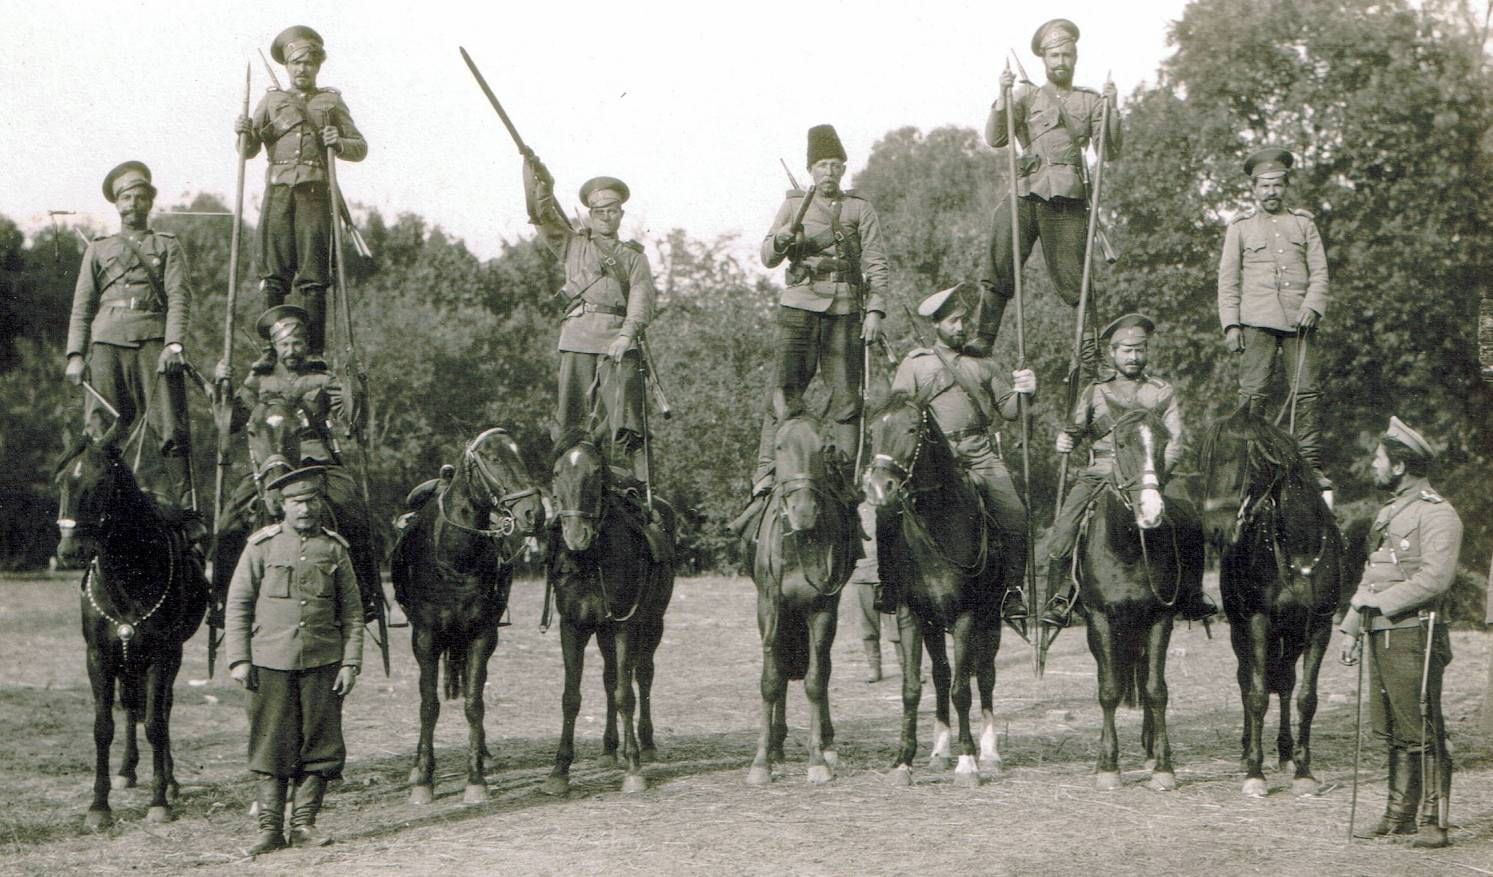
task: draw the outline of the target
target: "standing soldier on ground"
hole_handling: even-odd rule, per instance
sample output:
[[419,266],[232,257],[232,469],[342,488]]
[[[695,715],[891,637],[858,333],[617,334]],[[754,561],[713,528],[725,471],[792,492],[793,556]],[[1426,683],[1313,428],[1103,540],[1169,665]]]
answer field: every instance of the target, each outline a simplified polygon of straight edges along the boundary
[[[249,117],[240,116],[234,123],[244,158],[253,158],[264,144],[268,147],[267,183],[260,222],[261,284],[266,308],[284,304],[293,280],[310,318],[310,358],[318,361],[325,354],[327,289],[331,283],[332,205],[326,149],[333,148],[340,159],[355,162],[364,159],[368,149],[337,89],[317,87],[317,76],[326,57],[322,36],[307,26],[293,26],[280,33],[271,45],[271,57],[285,66],[291,87],[287,90],[271,88]],[[264,357],[252,366],[265,372],[273,365],[267,348]]]
[[[1111,110],[1104,136],[1105,160],[1120,156],[1123,136],[1116,107],[1117,93],[1112,81],[1105,84],[1102,93],[1073,85],[1079,30],[1070,20],[1055,19],[1042,25],[1033,36],[1030,49],[1043,60],[1048,81],[1039,87],[1026,83],[1012,90],[1016,136],[1025,148],[1018,160],[1016,187],[1019,200],[1020,255],[1012,255],[1011,211],[1003,198],[995,211],[989,248],[981,280],[982,293],[973,320],[972,354],[988,355],[1014,291],[1014,262],[1023,266],[1039,237],[1050,277],[1060,297],[1070,306],[1077,306],[1081,289],[1089,211],[1089,197],[1085,151],[1090,142],[1098,142],[1104,103],[1108,102]],[[1001,74],[1001,94],[992,106],[985,128],[986,143],[995,148],[1008,146],[1005,94],[1017,84],[1009,69]]]
[[1243,170],[1250,179],[1257,208],[1242,215],[1229,224],[1218,269],[1217,300],[1227,350],[1239,354],[1239,401],[1258,417],[1274,418],[1268,393],[1278,359],[1283,358],[1289,386],[1295,395],[1294,434],[1330,507],[1332,484],[1322,470],[1316,345],[1309,343],[1328,305],[1328,271],[1324,245],[1309,212],[1283,206],[1294,158],[1289,151],[1273,147],[1257,151],[1246,160]]
[[[327,781],[340,778],[346,758],[341,721],[342,700],[354,689],[362,661],[363,621],[358,589],[344,539],[321,526],[323,479],[321,466],[294,470],[269,484],[283,497],[284,521],[255,532],[239,561],[228,592],[225,648],[232,678],[248,689],[249,769],[258,776],[258,840],[246,853],[252,856],[290,846],[321,846],[331,841],[315,827]],[[295,783],[289,837],[284,832],[284,813],[288,787]]]
[[174,235],[149,228],[149,218],[157,192],[147,165],[129,160],[112,169],[103,181],[103,195],[119,209],[121,232],[95,238],[85,250],[74,295],[67,342],[66,380],[81,385],[88,371],[99,398],[90,393],[85,404],[85,421],[89,429],[102,433],[110,406],[117,413],[120,439],[125,440],[142,419],[144,432],[137,440],[160,458],[165,484],[146,484],[162,502],[163,511],[184,521],[194,542],[206,535],[196,514],[190,464],[191,447],[184,375],[186,360],[183,347],[191,311],[190,273],[184,251]]
[[[1343,663],[1367,659],[1370,721],[1374,733],[1388,745],[1388,793],[1385,813],[1376,826],[1359,837],[1417,834],[1413,846],[1438,849],[1449,843],[1440,812],[1449,802],[1452,768],[1441,702],[1443,674],[1452,657],[1442,600],[1453,585],[1463,530],[1459,515],[1426,479],[1436,455],[1428,441],[1394,416],[1381,437],[1371,465],[1375,485],[1392,493],[1376,517],[1372,531],[1374,548],[1341,626]],[[1359,646],[1362,635],[1369,639],[1366,652]]]

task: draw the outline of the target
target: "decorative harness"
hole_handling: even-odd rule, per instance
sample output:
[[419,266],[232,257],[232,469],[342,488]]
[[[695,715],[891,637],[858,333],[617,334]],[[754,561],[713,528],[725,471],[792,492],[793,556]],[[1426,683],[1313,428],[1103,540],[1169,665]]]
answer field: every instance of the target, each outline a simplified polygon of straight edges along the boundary
[[450,487],[442,489],[437,496],[437,527],[447,526],[459,531],[490,540],[499,548],[499,563],[506,566],[512,562],[515,551],[505,551],[507,538],[517,532],[517,519],[511,506],[518,501],[539,494],[539,489],[534,486],[498,495],[503,486],[503,481],[493,473],[486,461],[476,450],[485,439],[496,434],[507,438],[508,433],[502,427],[494,427],[483,432],[466,445],[463,451],[462,471],[467,484],[480,483],[482,490],[478,497],[485,501],[494,514],[502,514],[493,528],[479,528],[468,526],[452,519],[446,510],[445,499]]
[[[574,444],[572,448],[584,448],[601,461],[600,470],[602,482],[595,509],[556,509],[553,514],[557,519],[576,518],[593,522],[599,534],[602,520],[606,515],[611,494],[610,485],[610,468],[605,457],[594,443],[587,439]],[[647,584],[652,577],[644,577],[644,586],[638,589],[638,593],[630,608],[621,616],[614,615],[611,610],[611,596],[607,590],[605,576],[595,574],[594,578],[601,593],[606,620],[616,623],[624,623],[630,620],[637,612],[648,592]],[[547,575],[545,601],[540,630],[548,630],[552,589],[551,576]]]

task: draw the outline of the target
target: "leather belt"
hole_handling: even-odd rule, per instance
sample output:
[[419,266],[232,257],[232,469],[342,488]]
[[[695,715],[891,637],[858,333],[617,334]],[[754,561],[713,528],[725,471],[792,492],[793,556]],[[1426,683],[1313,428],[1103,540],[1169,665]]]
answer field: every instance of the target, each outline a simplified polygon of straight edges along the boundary
[[567,312],[567,316],[578,316],[584,313],[597,313],[625,317],[627,313],[626,309],[616,306],[597,304],[590,302],[582,302]]
[[951,443],[975,436],[986,435],[986,430],[982,427],[973,427],[971,428],[945,433],[946,439]]
[[153,297],[137,296],[126,298],[119,298],[102,301],[99,306],[110,308],[149,311],[160,311]]

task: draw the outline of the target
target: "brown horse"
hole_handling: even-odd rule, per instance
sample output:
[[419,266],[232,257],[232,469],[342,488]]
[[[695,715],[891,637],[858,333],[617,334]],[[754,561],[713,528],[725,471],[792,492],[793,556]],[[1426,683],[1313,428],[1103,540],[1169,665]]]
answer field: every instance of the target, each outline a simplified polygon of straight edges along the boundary
[[433,799],[434,758],[433,732],[441,708],[437,690],[441,660],[445,659],[445,695],[449,700],[462,696],[469,730],[465,803],[479,803],[487,800],[483,695],[489,661],[497,644],[499,623],[508,603],[515,555],[522,549],[525,538],[541,529],[544,518],[543,498],[525,471],[516,442],[503,430],[495,427],[480,434],[467,445],[450,481],[439,486],[435,497],[424,504],[401,534],[390,559],[395,596],[412,625],[411,646],[419,667],[420,733],[414,765],[410,771],[411,804],[430,804]]
[[[881,580],[899,589],[912,621],[900,613],[903,666],[903,714],[901,742],[893,776],[897,784],[911,784],[911,765],[917,750],[916,728],[921,689],[921,646],[925,645],[932,663],[936,718],[932,763],[946,767],[949,753],[950,697],[958,713],[960,753],[955,775],[956,784],[974,786],[980,783],[980,770],[999,770],[993,707],[995,659],[1001,633],[1000,605],[1008,583],[1001,581],[997,536],[978,497],[923,399],[895,392],[872,418],[870,429],[872,460],[864,476],[866,498],[878,509],[877,540]],[[982,725],[978,758],[969,718],[971,674],[976,677],[981,701]],[[955,643],[952,674],[943,639],[950,632]]]
[[554,464],[552,490],[556,521],[548,537],[547,584],[552,588],[559,617],[565,670],[561,737],[554,766],[543,788],[547,794],[565,795],[569,787],[569,770],[574,758],[574,729],[581,702],[580,687],[585,647],[594,634],[604,661],[603,679],[607,689],[607,720],[603,740],[603,762],[615,762],[618,748],[617,716],[620,710],[623,728],[624,792],[640,791],[647,788],[641,765],[656,758],[651,711],[654,654],[662,638],[664,614],[671,599],[674,575],[670,557],[674,530],[673,512],[665,503],[655,500],[666,545],[651,545],[645,531],[647,513],[617,487],[604,454],[590,440],[571,443]]
[[[147,821],[170,822],[177,793],[169,730],[174,681],[182,662],[183,646],[201,624],[207,600],[207,586],[183,536],[165,522],[153,502],[141,489],[112,440],[112,430],[96,443],[84,436],[59,461],[56,476],[60,491],[58,556],[66,561],[86,563],[81,596],[82,629],[87,649],[87,666],[94,702],[95,782],[85,826],[95,830],[111,824],[110,789],[134,787],[139,756],[135,727],[143,721],[153,755],[153,780]],[[114,734],[113,701],[117,685],[127,718],[125,755],[119,773],[110,780],[109,753]]]
[[[1311,772],[1310,732],[1317,705],[1317,678],[1331,638],[1333,619],[1343,575],[1341,534],[1294,439],[1286,432],[1242,408],[1209,428],[1202,447],[1205,528],[1210,542],[1220,548],[1220,587],[1237,663],[1244,719],[1241,740],[1241,762],[1246,774],[1243,793],[1254,798],[1268,794],[1263,771],[1263,727],[1271,693],[1277,695],[1280,707],[1277,747],[1280,770],[1293,770],[1292,791],[1298,795],[1314,795],[1319,787]],[[1300,732],[1293,740],[1290,706],[1298,659],[1301,663],[1301,688],[1296,701]]]
[[775,485],[759,524],[747,543],[757,590],[757,614],[763,654],[761,679],[762,717],[757,752],[748,775],[748,783],[765,784],[771,780],[771,762],[784,760],[787,681],[802,678],[810,709],[808,781],[817,784],[832,780],[836,757],[828,697],[832,646],[835,637],[840,594],[853,569],[859,538],[859,521],[855,511],[856,498],[846,489],[844,476],[834,464],[835,449],[823,447],[816,423],[803,415],[782,420],[775,434]]

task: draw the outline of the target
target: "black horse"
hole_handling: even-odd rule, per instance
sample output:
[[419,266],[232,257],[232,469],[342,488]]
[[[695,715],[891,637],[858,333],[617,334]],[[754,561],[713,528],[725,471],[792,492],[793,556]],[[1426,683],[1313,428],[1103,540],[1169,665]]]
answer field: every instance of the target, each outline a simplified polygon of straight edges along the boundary
[[1200,589],[1205,557],[1200,520],[1191,504],[1181,497],[1165,495],[1164,453],[1170,437],[1159,417],[1143,408],[1121,413],[1113,426],[1115,456],[1111,479],[1095,501],[1075,554],[1075,566],[1088,619],[1087,640],[1098,667],[1098,696],[1104,714],[1096,783],[1101,790],[1120,787],[1115,711],[1122,700],[1135,707],[1138,694],[1143,708],[1142,743],[1152,775],[1150,787],[1162,791],[1175,789],[1176,781],[1166,722],[1167,692],[1165,664],[1178,596],[1188,589]]
[[748,775],[749,784],[769,783],[772,760],[784,760],[787,681],[802,678],[810,708],[808,781],[816,784],[832,780],[836,757],[828,698],[831,658],[841,591],[852,571],[861,536],[854,498],[845,487],[846,479],[833,464],[834,450],[823,447],[819,430],[810,418],[799,416],[782,420],[775,435],[775,470],[779,475],[759,525],[746,544],[757,589],[757,614],[763,654],[761,681],[762,719],[757,751]]
[[98,829],[111,824],[109,753],[114,734],[113,702],[117,685],[127,718],[124,760],[112,783],[113,788],[134,787],[139,756],[135,726],[143,721],[153,755],[153,785],[147,821],[164,823],[172,819],[171,806],[178,794],[171,751],[169,727],[174,681],[182,662],[183,646],[201,624],[207,601],[207,585],[184,537],[164,520],[152,500],[142,491],[113,441],[112,430],[97,442],[82,437],[62,458],[55,472],[61,495],[58,523],[62,535],[57,555],[65,561],[87,563],[81,594],[82,629],[87,649],[87,667],[94,700],[95,777],[93,799],[86,817],[87,828]]
[[434,753],[433,734],[440,708],[437,687],[441,660],[445,660],[445,697],[463,697],[469,735],[465,803],[480,803],[487,800],[483,695],[489,660],[497,644],[499,623],[508,603],[514,558],[526,537],[538,531],[544,520],[542,496],[526,474],[516,442],[501,427],[482,432],[467,445],[451,479],[419,510],[401,534],[390,559],[395,596],[410,621],[412,649],[419,666],[420,734],[415,761],[410,773],[410,803],[427,804],[433,800]]
[[[878,553],[881,579],[899,589],[913,620],[902,625],[903,721],[893,782],[909,784],[917,747],[916,728],[921,689],[921,645],[925,643],[932,663],[936,717],[932,763],[946,767],[949,755],[951,670],[944,643],[945,631],[953,635],[952,699],[959,716],[959,754],[955,783],[978,786],[981,770],[999,770],[993,704],[996,656],[1001,632],[1000,606],[1007,583],[1001,582],[997,537],[980,500],[923,399],[895,392],[873,418],[870,428],[872,460],[864,476],[865,496],[878,510]],[[982,724],[978,762],[969,719],[971,674],[977,678],[981,704]]]
[[[1310,468],[1291,435],[1242,408],[1209,428],[1201,450],[1205,497],[1204,518],[1209,541],[1221,549],[1220,586],[1238,666],[1237,674],[1243,703],[1242,763],[1247,775],[1243,792],[1256,798],[1268,793],[1263,772],[1263,725],[1271,693],[1278,695],[1281,716],[1277,740],[1280,770],[1294,769],[1293,792],[1298,795],[1314,795],[1318,787],[1311,773],[1310,729],[1317,706],[1317,677],[1330,640],[1342,574],[1343,543],[1335,519],[1320,494]],[[1299,732],[1293,742],[1290,702],[1298,659],[1302,660],[1301,689],[1297,697]]]
[[547,579],[559,615],[565,671],[562,733],[553,768],[542,790],[560,796],[569,790],[569,768],[574,758],[574,729],[581,702],[580,687],[585,647],[594,634],[604,661],[603,680],[607,690],[607,720],[603,741],[603,762],[615,762],[618,746],[617,716],[620,709],[623,726],[624,792],[646,789],[641,763],[656,758],[651,711],[654,654],[662,638],[664,616],[673,590],[672,546],[674,526],[673,511],[663,502],[655,500],[661,534],[668,544],[654,544],[648,537],[647,511],[614,485],[615,476],[597,445],[584,440],[570,444],[554,465],[552,492],[556,521],[548,538]]

